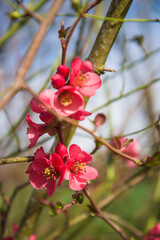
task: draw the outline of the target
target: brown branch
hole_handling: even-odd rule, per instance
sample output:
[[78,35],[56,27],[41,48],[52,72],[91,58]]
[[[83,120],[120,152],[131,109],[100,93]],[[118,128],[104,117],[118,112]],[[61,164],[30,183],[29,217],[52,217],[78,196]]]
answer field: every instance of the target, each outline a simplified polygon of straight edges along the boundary
[[79,22],[83,17],[83,14],[86,13],[91,9],[104,0],[96,0],[88,6],[76,20],[71,29],[67,38],[65,42],[65,47],[63,48],[62,57],[62,64],[65,64],[66,53],[69,42],[74,31]]
[[18,91],[25,88],[25,86],[24,79],[27,73],[40,46],[45,36],[47,31],[52,23],[57,13],[64,1],[65,0],[58,0],[54,1],[47,16],[44,20],[40,25],[38,31],[35,36],[32,42],[26,55],[23,60],[21,65],[18,70],[13,84],[9,89],[7,93],[1,98],[0,105],[0,109],[2,109],[12,98]]
[[83,190],[83,191],[91,203],[93,207],[96,212],[96,216],[102,219],[109,225],[120,235],[122,239],[126,240],[130,240],[129,239],[123,231],[122,228],[119,227],[109,219],[105,216],[107,215],[104,215],[98,207],[94,200],[93,199],[90,193],[87,188],[86,186]]
[[34,19],[40,23],[43,21],[43,18],[38,14],[27,7],[24,3],[19,0],[15,0],[20,7],[29,15],[34,18]]

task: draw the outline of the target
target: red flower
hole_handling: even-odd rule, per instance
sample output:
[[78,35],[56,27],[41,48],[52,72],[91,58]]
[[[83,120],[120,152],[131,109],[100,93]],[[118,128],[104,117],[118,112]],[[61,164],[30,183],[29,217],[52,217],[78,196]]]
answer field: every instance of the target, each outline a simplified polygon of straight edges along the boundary
[[88,153],[84,151],[82,151],[80,147],[78,145],[74,144],[72,144],[69,149],[69,153],[70,157],[65,164],[64,175],[65,180],[69,180],[69,187],[73,190],[77,191],[81,190],[86,186],[87,182],[87,180],[92,180],[97,178],[98,177],[98,173],[96,169],[92,167],[86,165],[90,163],[92,159],[92,156]]
[[[138,141],[134,139],[129,142],[127,138],[121,137],[123,138],[115,138],[117,139],[112,142],[112,145],[117,148],[124,153],[132,157],[137,158],[139,157],[140,151],[140,146]],[[133,162],[130,160],[126,158],[122,158],[124,159],[127,166],[127,167],[132,168],[136,167],[137,165]]]
[[46,154],[45,153],[42,147],[36,151],[35,155],[34,160],[29,166],[26,172],[28,175],[29,173],[29,180],[34,189],[41,189],[45,187],[46,190],[49,197],[54,193],[56,185],[56,181],[59,177],[59,181],[57,185],[57,186],[61,185],[63,180],[63,169],[64,165],[63,162],[61,158],[57,153],[53,153],[49,156]]
[[29,126],[28,131],[28,136],[30,143],[31,144],[27,147],[29,148],[33,147],[36,143],[37,142],[39,137],[46,133],[48,130],[48,128],[46,124],[37,124],[32,121],[30,117],[30,113],[28,113],[27,117],[25,119]]
[[53,100],[53,106],[55,111],[60,115],[64,117],[73,115],[74,114],[79,111],[83,111],[84,109],[84,100],[82,95],[74,88],[70,86],[65,86],[61,88],[55,93],[55,96]]
[[160,222],[158,223],[148,232],[146,236],[144,236],[142,240],[160,240]]
[[71,85],[83,94],[84,96],[89,97],[95,95],[95,90],[101,87],[101,81],[100,76],[93,72],[93,66],[91,62],[89,61],[84,61],[83,63],[80,57],[75,57],[72,62],[71,65],[71,71],[69,83]]

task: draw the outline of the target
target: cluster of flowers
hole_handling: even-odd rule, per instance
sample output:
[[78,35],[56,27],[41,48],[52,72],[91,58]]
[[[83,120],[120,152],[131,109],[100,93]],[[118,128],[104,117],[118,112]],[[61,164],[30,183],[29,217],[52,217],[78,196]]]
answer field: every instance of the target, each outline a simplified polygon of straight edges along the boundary
[[92,161],[92,157],[88,152],[82,151],[80,147],[76,144],[72,144],[69,148],[69,154],[67,149],[64,144],[58,143],[55,149],[55,153],[48,155],[45,153],[42,147],[38,149],[35,154],[34,160],[29,166],[26,172],[29,176],[30,184],[36,189],[40,189],[45,188],[49,197],[54,193],[56,185],[56,181],[58,180],[57,186],[61,186],[63,179],[69,180],[69,186],[72,190],[79,191],[83,189],[86,185],[88,180],[92,180],[98,178],[98,173],[96,169],[87,165]]
[[[32,98],[30,105],[32,111],[39,114],[39,117],[43,124],[38,124],[32,121],[30,117],[30,112],[25,119],[29,126],[28,131],[28,135],[30,143],[29,148],[35,145],[39,137],[46,133],[47,133],[51,136],[56,133],[57,121],[56,117],[48,111],[42,103],[43,102],[47,107],[63,117],[69,117],[76,120],[84,120],[85,116],[92,114],[84,110],[85,106],[83,96],[88,97],[95,95],[95,90],[101,86],[101,79],[97,74],[93,72],[93,64],[89,61],[82,62],[81,58],[77,57],[73,59],[71,66],[71,73],[69,67],[65,65],[60,65],[57,69],[57,73],[52,76],[52,86],[59,91],[55,92],[50,89],[45,90],[41,92],[38,98]],[[41,189],[45,187],[49,197],[54,193],[57,179],[59,179],[57,186],[62,184],[63,179],[69,180],[69,187],[73,190],[78,191],[83,189],[86,185],[88,180],[92,180],[98,177],[98,172],[94,167],[85,166],[92,161],[92,156],[86,152],[81,150],[79,146],[74,144],[69,147],[69,154],[65,145],[58,143],[54,153],[47,155],[44,151],[42,147],[36,151],[34,161],[29,166],[26,172],[29,176],[30,184],[36,189]]]
[[[25,119],[29,126],[28,131],[28,135],[30,143],[29,148],[35,145],[39,137],[46,133],[47,133],[51,136],[57,132],[57,118],[41,103],[44,103],[47,107],[63,117],[69,117],[76,120],[84,120],[85,116],[92,114],[85,111],[84,97],[89,97],[94,95],[96,90],[101,86],[101,79],[97,74],[93,72],[93,64],[89,61],[82,62],[81,58],[75,57],[71,64],[71,72],[69,67],[65,65],[60,65],[57,69],[57,73],[52,76],[52,85],[55,89],[59,89],[55,92],[50,89],[45,90],[38,95],[38,99],[32,98],[30,105],[32,111],[39,114],[39,118],[44,123],[38,124],[32,121],[30,117],[30,112]],[[57,187],[62,184],[63,179],[69,180],[69,187],[73,190],[78,191],[83,189],[86,185],[88,180],[92,180],[97,178],[98,174],[97,170],[94,167],[85,166],[92,161],[92,156],[88,153],[81,150],[79,146],[75,144],[71,145],[68,152],[67,148],[61,142],[56,147],[55,152],[50,155],[45,153],[42,147],[37,150],[34,157],[34,161],[29,166],[26,172],[29,176],[30,184],[36,189],[41,189],[45,187],[49,197],[53,194],[55,190],[57,179],[58,181]],[[123,152],[134,157],[138,157],[140,152],[139,143],[135,140],[131,142],[130,140],[123,138],[116,138],[111,144]],[[98,114],[95,120],[95,130],[101,125],[106,121],[104,114]],[[130,168],[137,166],[130,161],[126,161]]]
[[158,223],[144,236],[142,240],[160,240],[160,222]]
[[[47,133],[51,136],[55,134],[57,123],[56,117],[48,111],[45,108],[40,102],[42,102],[50,109],[54,111],[58,114],[63,117],[70,117],[76,120],[84,120],[85,116],[92,114],[84,110],[85,107],[84,98],[83,96],[88,97],[95,95],[95,90],[101,86],[101,79],[97,74],[93,72],[93,66],[90,61],[86,61],[82,62],[81,58],[75,57],[71,64],[71,73],[69,67],[65,65],[60,65],[57,69],[57,73],[52,76],[52,86],[59,90],[56,92],[50,89],[47,89],[40,93],[39,100],[33,98],[30,103],[30,106],[33,112],[38,113],[41,121],[43,121],[43,124],[37,124],[32,121],[30,117],[30,112],[27,116],[25,121],[29,124],[28,135],[30,142],[29,148],[35,145],[39,137],[46,133]],[[68,81],[69,72],[71,74]]]

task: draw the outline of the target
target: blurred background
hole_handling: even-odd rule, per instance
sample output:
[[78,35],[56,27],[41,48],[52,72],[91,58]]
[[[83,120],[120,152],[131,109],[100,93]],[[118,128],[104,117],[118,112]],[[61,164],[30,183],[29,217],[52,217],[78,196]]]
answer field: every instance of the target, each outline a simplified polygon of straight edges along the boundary
[[[104,113],[107,118],[106,123],[98,128],[96,134],[108,140],[120,134],[133,138],[139,141],[141,148],[141,157],[148,154],[150,155],[158,151],[160,146],[160,131],[156,123],[160,112],[160,56],[160,22],[144,22],[132,21],[123,24],[104,67],[116,70],[116,72],[107,72],[101,76],[103,84],[93,97],[89,99],[86,110],[94,113],[88,117],[81,124],[90,129],[94,128],[93,121],[97,113]],[[93,196],[97,203],[100,203],[127,183],[133,179],[137,179],[137,183],[133,182],[126,191],[122,192],[104,205],[104,210],[115,221],[124,227],[128,235],[140,240],[142,233],[153,227],[160,219],[160,177],[157,173],[148,175],[141,180],[137,178],[143,171],[139,168],[128,168],[120,158],[110,153],[104,146],[93,155],[93,165],[99,170],[99,177],[90,186]],[[0,0],[0,98],[4,95],[7,89],[13,82],[17,70],[27,51],[38,28],[38,23],[33,19],[25,16],[23,10],[10,0]],[[36,114],[31,112],[29,107],[31,95],[24,90],[16,94],[0,113],[0,158],[15,156],[28,156],[34,154],[38,146],[43,146],[46,152],[49,151],[56,138],[45,135],[40,138],[36,146],[31,149],[27,149],[29,143],[27,135],[27,125],[25,121],[25,116],[30,111],[32,120],[40,122]],[[66,217],[62,214],[55,217],[49,208],[45,207],[36,228],[35,232],[39,239],[75,239],[79,240],[110,239],[117,240],[121,238],[108,226],[100,219],[90,216],[86,206],[89,202],[85,199],[82,205],[77,204],[69,209],[69,217],[72,221],[71,228],[64,228],[62,232],[58,229],[65,226]],[[34,91],[38,93],[47,88],[51,88],[50,76],[54,73],[61,60],[61,46],[58,34],[62,19],[66,28],[72,26],[76,18],[75,13],[70,0],[65,0],[42,44],[27,75],[26,82]],[[74,56],[80,56],[84,61],[89,54],[103,21],[92,18],[83,18],[75,30],[68,47],[66,63],[69,67]],[[0,174],[1,188],[6,196],[10,197],[16,186],[24,183],[28,178],[25,173],[28,163],[0,165]],[[125,19],[160,19],[160,2],[156,0],[134,0]],[[12,234],[12,224],[20,222],[33,188],[28,185],[18,193],[10,210],[5,236]],[[91,153],[95,146],[94,139],[83,131],[77,129],[71,143],[79,144],[82,149]],[[68,181],[56,190],[55,194],[51,198],[52,202],[60,201],[65,204],[71,203],[73,191],[68,188]],[[52,0],[23,0],[25,5],[36,10],[43,18],[49,10]],[[105,0],[88,13],[101,16],[105,16],[111,1]],[[1,196],[0,201],[0,208],[5,207]],[[92,1],[85,0],[81,2],[86,5]],[[150,88],[144,86],[150,82]]]

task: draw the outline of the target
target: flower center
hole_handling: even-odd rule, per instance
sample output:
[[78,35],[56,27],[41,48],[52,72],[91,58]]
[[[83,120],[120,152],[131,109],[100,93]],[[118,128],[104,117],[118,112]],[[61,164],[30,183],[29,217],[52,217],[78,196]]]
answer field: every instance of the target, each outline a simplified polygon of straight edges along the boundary
[[85,167],[86,169],[86,164],[84,163],[80,163],[79,161],[75,161],[75,163],[74,161],[70,167],[70,171],[75,174],[77,174],[81,172],[85,172],[86,171]]
[[46,167],[43,173],[43,175],[47,180],[51,180],[55,178],[54,177],[58,178],[59,177],[59,173],[55,167],[53,166],[51,166],[47,168]]
[[80,73],[77,74],[74,79],[76,86],[82,87],[88,80],[87,79],[84,74],[80,72]]
[[72,104],[72,97],[71,93],[67,92],[69,91],[66,91],[62,92],[59,96],[59,100],[61,104],[61,105],[66,106],[68,106]]

